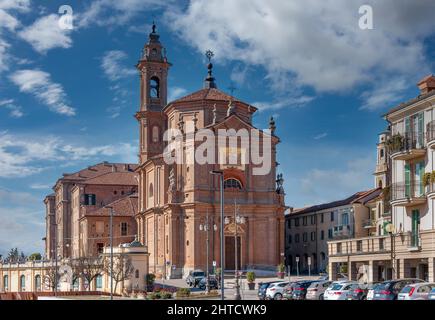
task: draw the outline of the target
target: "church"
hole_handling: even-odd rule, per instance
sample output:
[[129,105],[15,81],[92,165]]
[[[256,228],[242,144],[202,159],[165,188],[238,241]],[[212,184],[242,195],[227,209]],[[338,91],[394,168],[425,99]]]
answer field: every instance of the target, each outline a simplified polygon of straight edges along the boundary
[[[257,111],[255,107],[219,90],[212,72],[213,65],[210,61],[212,53],[208,51],[208,72],[201,89],[171,102],[167,102],[167,79],[171,65],[166,56],[166,51],[154,24],[137,66],[140,80],[140,107],[135,116],[139,125],[139,164],[135,171],[138,175],[138,210],[136,215],[138,239],[147,247],[149,255],[149,272],[165,278],[184,278],[192,269],[221,268],[220,249],[220,177],[210,173],[216,169],[223,175],[224,211],[224,270],[266,270],[275,271],[277,265],[284,262],[284,215],[285,207],[282,175],[276,172],[276,149],[279,139],[275,134],[275,123],[271,118],[268,130],[259,130],[252,125],[252,115]],[[194,161],[167,163],[164,153],[181,152],[185,159],[190,149],[198,148],[198,141],[189,139],[188,123],[193,123],[193,132],[206,129],[215,134],[222,129],[239,131],[258,132],[261,142],[270,141],[271,166],[267,173],[255,174],[257,163],[241,161],[242,155],[248,152],[242,142],[237,140],[237,148],[222,147],[216,144],[214,152],[220,157],[233,153],[241,158],[235,163],[201,163]],[[178,132],[177,140],[182,142],[175,150],[167,151],[168,142],[164,134],[172,129]],[[235,224],[235,209],[241,219]]]

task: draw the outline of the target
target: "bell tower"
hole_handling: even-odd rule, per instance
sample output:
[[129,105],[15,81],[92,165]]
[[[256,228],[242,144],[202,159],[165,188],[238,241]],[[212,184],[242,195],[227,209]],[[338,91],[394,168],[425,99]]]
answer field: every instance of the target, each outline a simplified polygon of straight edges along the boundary
[[159,41],[159,35],[156,31],[156,26],[153,21],[152,31],[149,35],[149,38],[143,49],[140,61],[135,65],[139,72],[140,82],[140,109],[135,116],[139,123],[140,132],[139,163],[143,163],[153,156],[163,152],[163,133],[166,129],[166,122],[162,111],[167,102],[167,79],[168,71],[171,65],[167,60],[165,49]]

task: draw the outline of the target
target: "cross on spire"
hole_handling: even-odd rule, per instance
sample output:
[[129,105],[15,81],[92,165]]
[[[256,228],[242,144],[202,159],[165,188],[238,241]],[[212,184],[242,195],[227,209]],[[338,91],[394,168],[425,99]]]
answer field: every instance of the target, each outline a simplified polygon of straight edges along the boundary
[[213,65],[211,62],[211,60],[214,55],[213,51],[209,50],[208,49],[205,53],[205,55],[209,62],[207,66],[208,70],[208,74],[205,80],[204,87],[207,88],[217,88],[217,87],[214,81],[215,79],[212,75],[212,71]]

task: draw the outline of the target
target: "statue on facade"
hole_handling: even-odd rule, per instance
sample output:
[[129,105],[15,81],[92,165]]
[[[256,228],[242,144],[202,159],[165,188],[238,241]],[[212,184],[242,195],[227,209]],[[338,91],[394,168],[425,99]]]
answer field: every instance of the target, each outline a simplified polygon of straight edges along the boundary
[[276,182],[277,186],[276,191],[278,194],[284,194],[284,190],[283,186],[284,180],[282,174],[278,174],[277,177]]

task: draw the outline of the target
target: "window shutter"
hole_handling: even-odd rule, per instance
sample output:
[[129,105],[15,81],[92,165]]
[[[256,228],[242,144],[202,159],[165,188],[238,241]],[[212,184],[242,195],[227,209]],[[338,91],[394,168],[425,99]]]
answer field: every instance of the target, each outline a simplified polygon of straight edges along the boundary
[[411,191],[411,187],[410,182],[411,184],[410,168],[410,164],[408,163],[406,164],[405,165],[405,195],[406,197],[410,197]]

